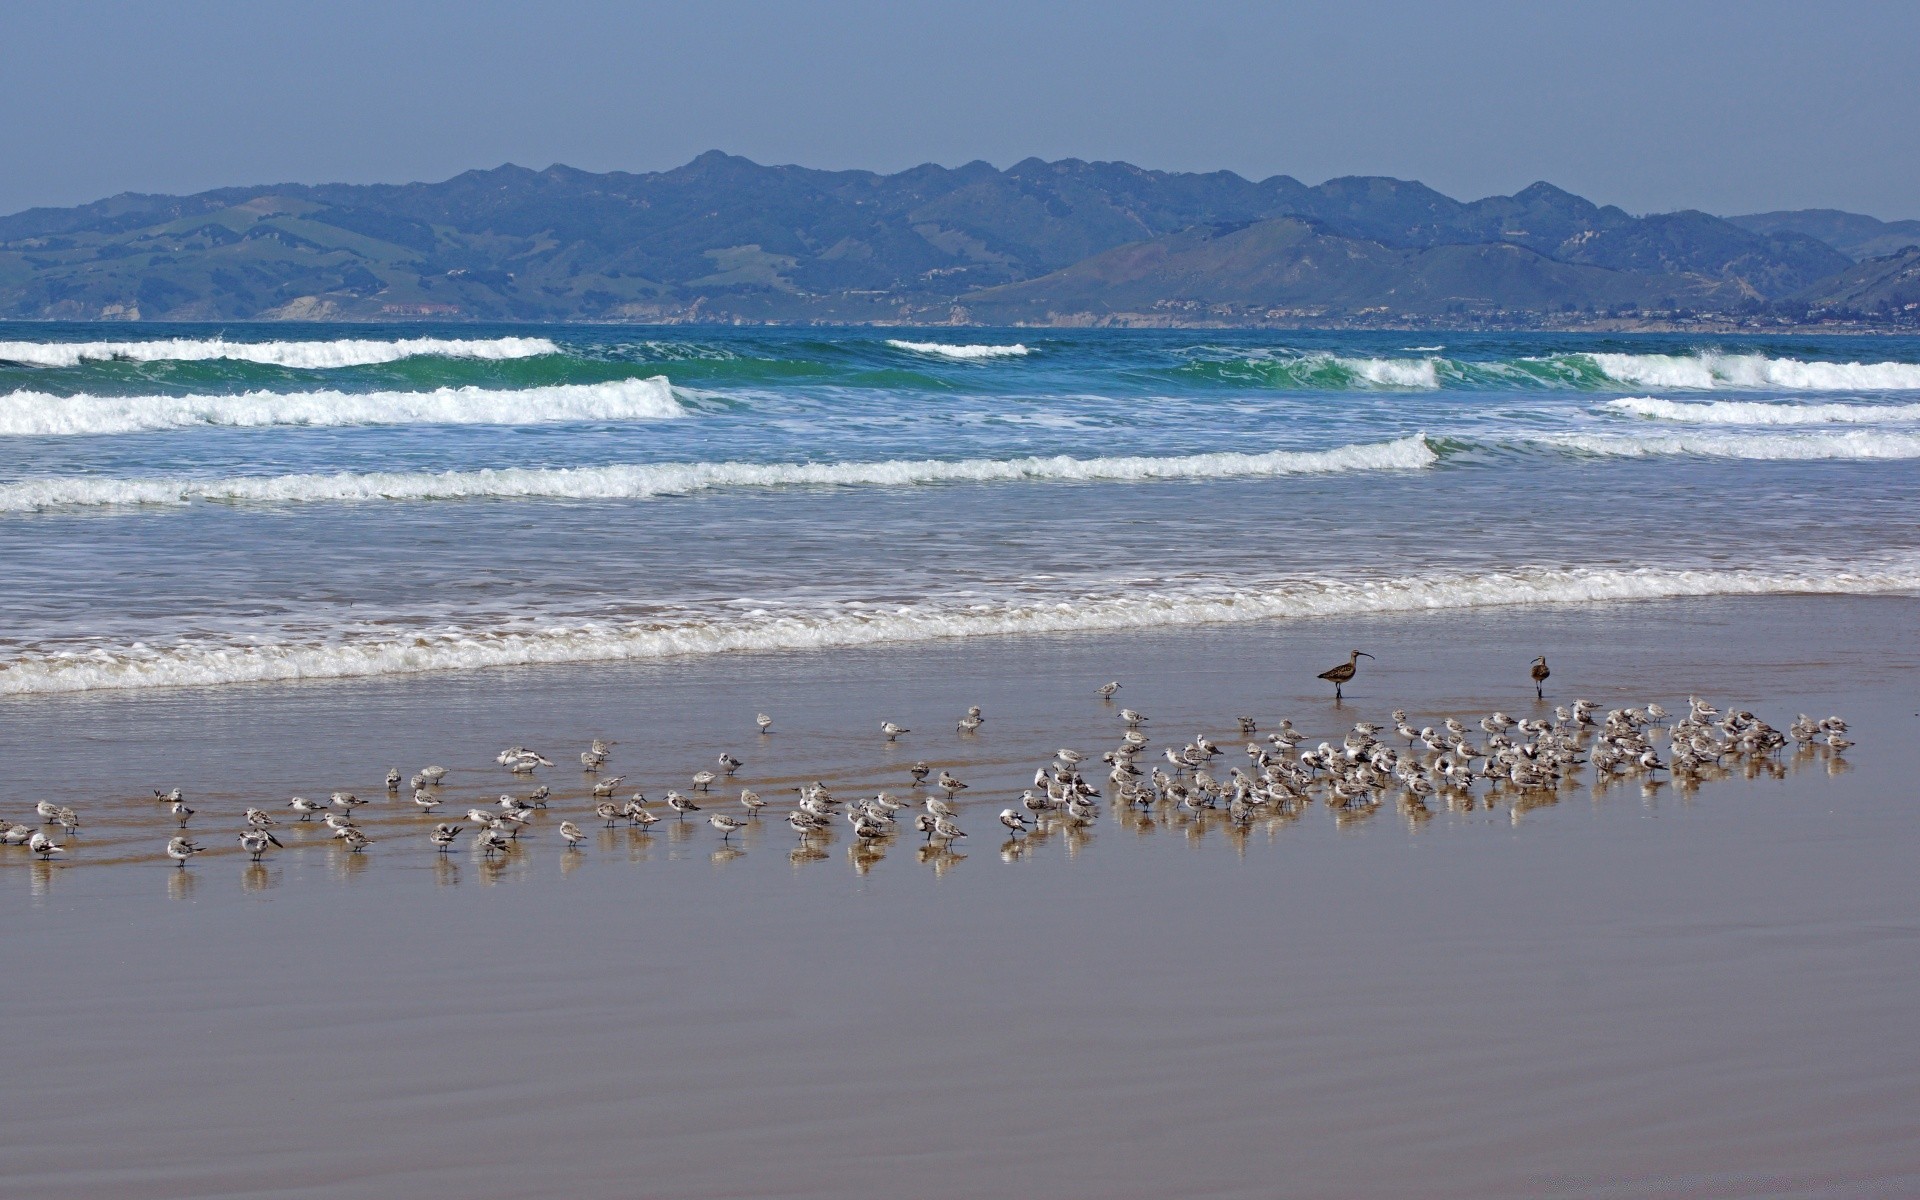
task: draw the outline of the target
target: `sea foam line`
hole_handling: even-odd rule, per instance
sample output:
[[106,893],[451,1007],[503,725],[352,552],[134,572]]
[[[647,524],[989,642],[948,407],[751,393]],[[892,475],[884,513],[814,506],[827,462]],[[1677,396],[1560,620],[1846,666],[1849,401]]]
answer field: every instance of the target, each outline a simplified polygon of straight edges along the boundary
[[435,424],[513,425],[575,421],[622,421],[669,419],[687,415],[664,375],[648,378],[503,390],[469,386],[421,391],[346,392],[331,390],[292,392],[255,391],[230,395],[61,396],[26,390],[0,395],[0,437],[122,434],[204,426],[246,427]]
[[426,338],[389,340],[347,339],[316,341],[234,342],[223,338],[201,339],[174,338],[140,341],[54,342],[0,341],[0,361],[45,367],[72,367],[88,361],[132,361],[136,362],[234,360],[302,369],[328,369],[376,364],[424,356],[496,360],[561,354],[560,346],[546,338],[505,337],[493,339],[448,339]]
[[1767,461],[1864,461],[1920,458],[1920,434],[1867,430],[1824,432],[1756,433],[1683,432],[1633,435],[1587,434],[1540,435],[1529,440],[1532,445],[1610,457],[1651,457],[1686,456]]
[[27,512],[66,507],[180,504],[195,501],[291,503],[393,500],[520,499],[629,500],[733,488],[773,488],[789,486],[862,486],[897,487],[941,483],[1017,481],[1131,481],[1263,477],[1389,469],[1420,469],[1438,460],[1423,437],[1413,436],[1389,442],[1351,445],[1323,451],[1275,451],[1259,454],[1225,452],[1173,457],[1119,457],[1079,459],[1065,456],[989,459],[760,464],[739,462],[640,464],[569,468],[505,468],[474,471],[310,474],[265,477],[117,479],[58,477],[0,485],[0,512]]
[[1784,425],[1905,423],[1920,421],[1920,404],[1892,405],[1848,404],[1804,404],[1740,401],[1685,402],[1649,397],[1630,397],[1607,402],[1605,407],[1620,413],[1656,420],[1697,424]]
[[895,339],[890,339],[885,343],[890,347],[915,353],[962,360],[972,360],[1002,357],[1018,357],[1030,354],[1030,349],[1023,344],[998,345],[980,344],[951,344],[915,342]]
[[641,660],[759,650],[817,650],[986,636],[1137,630],[1197,625],[1531,605],[1772,594],[1850,595],[1920,590],[1920,561],[1901,559],[1878,565],[1808,564],[1790,570],[1528,567],[1485,573],[1451,573],[1359,580],[1315,579],[1280,581],[1254,587],[1221,585],[987,603],[934,601],[858,611],[751,613],[620,624],[578,624],[509,632],[441,627],[357,640],[292,644],[229,644],[202,640],[162,646],[148,643],[75,652],[28,652],[0,662],[0,695],[346,678],[523,665]]

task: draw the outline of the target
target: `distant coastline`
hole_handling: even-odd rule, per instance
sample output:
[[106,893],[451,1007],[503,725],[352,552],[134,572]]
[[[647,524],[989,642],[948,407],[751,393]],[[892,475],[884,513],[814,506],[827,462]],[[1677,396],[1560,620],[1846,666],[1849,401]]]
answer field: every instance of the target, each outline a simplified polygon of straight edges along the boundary
[[712,151],[673,171],[637,174],[501,167],[430,184],[241,186],[188,196],[122,195],[77,207],[0,216],[0,320],[399,323],[442,322],[1054,328],[1278,328],[1628,332],[1895,332],[1920,329],[1920,224],[1817,209],[1723,217],[1692,211],[1636,216],[1539,182],[1513,195],[1461,202],[1411,180],[1348,177],[1309,187],[1292,178],[1157,172],[1122,163],[1026,160],[1009,168],[927,166],[892,175],[768,166]]

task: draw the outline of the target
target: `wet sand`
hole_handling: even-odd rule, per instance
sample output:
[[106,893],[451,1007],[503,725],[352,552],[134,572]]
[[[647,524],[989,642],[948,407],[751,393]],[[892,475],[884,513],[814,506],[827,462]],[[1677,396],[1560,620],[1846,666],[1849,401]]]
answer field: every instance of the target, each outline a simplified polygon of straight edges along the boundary
[[[16,753],[0,816],[22,819],[41,795],[78,806],[87,822],[67,863],[0,851],[0,901],[10,947],[0,1193],[33,1197],[366,1196],[1146,1197],[1905,1196],[1920,1192],[1920,1051],[1910,1033],[1920,990],[1920,902],[1914,891],[1920,600],[1764,598],[1476,612],[1128,635],[1020,639],[275,687],[43,698],[0,705]],[[1548,701],[1681,702],[1689,691],[1744,704],[1782,728],[1799,711],[1846,714],[1859,744],[1844,756],[1783,753],[1779,772],[1677,788],[1565,789],[1557,802],[1338,822],[1322,807],[1236,835],[1220,822],[1118,820],[1007,853],[993,816],[1056,747],[1109,748],[1121,724],[1091,689],[1116,676],[1162,746],[1207,731],[1239,761],[1233,716],[1290,717],[1317,739],[1404,705],[1418,718],[1536,712],[1525,662],[1544,651],[1556,669]],[[612,765],[656,800],[726,749],[747,760],[740,779],[779,805],[797,780],[905,791],[904,766],[921,757],[968,780],[957,855],[925,854],[911,833],[868,862],[840,831],[816,858],[769,819],[725,851],[705,823],[600,831],[568,856],[553,827],[588,807],[573,756],[594,735],[618,740]],[[491,762],[513,742],[555,757],[553,807],[504,866],[432,854],[410,805],[381,800],[363,813],[376,845],[357,857],[283,822],[284,849],[255,869],[232,840],[241,808],[344,788],[378,799],[386,766],[451,765],[448,811],[525,787]],[[151,789],[186,788],[207,855],[176,871],[157,854],[172,825]],[[1357,646],[1376,653],[1338,711],[1312,675]],[[989,720],[969,739],[952,724],[974,702]],[[883,718],[915,729],[890,749],[876,730]]]

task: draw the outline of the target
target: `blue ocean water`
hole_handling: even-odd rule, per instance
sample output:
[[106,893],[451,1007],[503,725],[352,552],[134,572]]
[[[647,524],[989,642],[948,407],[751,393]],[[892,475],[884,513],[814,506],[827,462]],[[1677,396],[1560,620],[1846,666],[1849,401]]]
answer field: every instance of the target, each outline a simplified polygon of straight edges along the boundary
[[253,326],[225,327],[0,325],[0,530],[0,693],[192,685],[1056,630],[1130,628],[1493,604],[1611,602],[1651,596],[1920,590],[1920,339],[1168,331]]

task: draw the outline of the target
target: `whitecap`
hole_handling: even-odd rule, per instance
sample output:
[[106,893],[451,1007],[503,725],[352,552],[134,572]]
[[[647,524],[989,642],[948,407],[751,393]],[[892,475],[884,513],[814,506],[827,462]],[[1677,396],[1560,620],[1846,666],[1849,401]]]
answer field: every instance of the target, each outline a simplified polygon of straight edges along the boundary
[[346,392],[330,390],[293,392],[255,391],[231,395],[61,396],[26,390],[0,395],[0,437],[121,434],[202,426],[254,427],[437,424],[517,425],[577,421],[624,421],[670,419],[687,415],[664,375],[647,378],[505,390],[469,386],[421,391]]
[[949,344],[916,342],[894,339],[890,339],[885,343],[890,347],[915,353],[960,360],[971,360],[1026,356],[1032,352],[1023,344],[998,345],[984,344]]
[[1902,423],[1920,421],[1920,404],[1898,405],[1846,404],[1803,404],[1737,401],[1684,402],[1651,397],[1629,397],[1608,402],[1605,407],[1621,413],[1655,420],[1700,424],[1781,425]]
[[1635,386],[1697,390],[1730,389],[1769,390],[1850,390],[1891,391],[1920,389],[1920,364],[1898,362],[1842,363],[1700,351],[1690,355],[1647,355],[1600,353],[1586,355],[1606,377]]
[[635,500],[721,489],[808,486],[902,487],[928,484],[1030,481],[1131,481],[1242,478],[1424,468],[1438,459],[1424,438],[1417,435],[1388,442],[1350,445],[1322,451],[1227,452],[1167,457],[1072,458],[1068,456],[986,459],[803,463],[698,462],[555,468],[505,468],[468,471],[310,474],[215,479],[60,477],[26,480],[0,485],[0,512],[26,512],[65,507],[179,504],[195,501],[283,503],[505,499]]
[[526,358],[562,353],[559,346],[547,338],[506,337],[491,339],[447,339],[429,338],[386,340],[350,339],[252,342],[184,338],[135,341],[59,342],[0,341],[0,361],[43,367],[72,367],[88,361],[132,361],[137,362],[235,360],[293,368],[318,370],[385,363],[413,357],[437,357],[494,360]]

